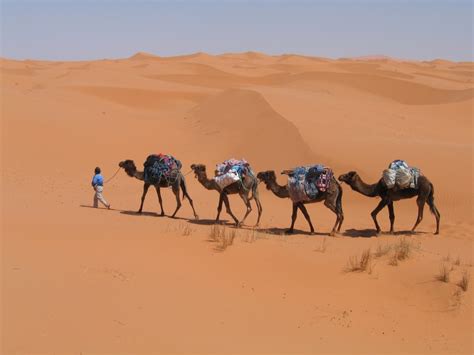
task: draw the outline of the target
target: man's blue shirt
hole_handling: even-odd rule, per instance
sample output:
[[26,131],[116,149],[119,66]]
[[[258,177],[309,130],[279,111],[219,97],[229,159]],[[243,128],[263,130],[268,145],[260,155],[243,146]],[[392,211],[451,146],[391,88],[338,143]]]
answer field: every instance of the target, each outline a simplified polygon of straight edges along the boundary
[[103,178],[101,174],[97,174],[93,177],[92,182],[92,186],[103,186]]

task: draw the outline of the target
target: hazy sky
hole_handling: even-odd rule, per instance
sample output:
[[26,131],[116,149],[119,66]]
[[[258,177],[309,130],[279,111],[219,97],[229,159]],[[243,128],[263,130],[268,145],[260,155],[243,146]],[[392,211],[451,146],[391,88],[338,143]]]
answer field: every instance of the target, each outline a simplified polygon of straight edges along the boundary
[[328,0],[324,1],[296,0],[177,0],[173,1],[157,0],[0,0],[2,5],[1,12],[1,56],[20,59],[45,59],[66,60],[127,57],[138,51],[144,51],[159,55],[171,55],[184,54],[200,51],[216,54],[225,52],[260,51],[270,54],[294,53],[328,57],[341,57],[380,54],[409,59],[427,59],[442,58],[454,60],[473,60],[473,0]]

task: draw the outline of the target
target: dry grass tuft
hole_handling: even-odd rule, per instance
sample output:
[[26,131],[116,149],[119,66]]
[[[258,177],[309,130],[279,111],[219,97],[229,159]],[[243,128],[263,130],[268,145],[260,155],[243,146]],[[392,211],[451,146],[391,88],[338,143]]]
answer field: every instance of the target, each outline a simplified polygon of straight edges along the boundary
[[436,280],[447,283],[449,280],[451,270],[450,269],[447,265],[443,263],[440,268],[439,273],[440,274],[436,275]]
[[454,260],[454,263],[453,261],[454,265],[459,266],[460,266],[461,262],[461,260],[459,256]]
[[393,246],[393,250],[394,252],[392,256],[389,261],[390,265],[394,266],[398,265],[398,262],[406,259],[410,256],[412,247],[412,245],[409,241],[404,238],[402,238],[399,242],[394,245]]
[[213,225],[210,230],[209,236],[211,240],[217,243],[216,250],[223,251],[227,249],[227,247],[232,245],[236,234],[236,230],[232,229],[228,230],[225,226]]
[[326,242],[326,238],[324,238],[322,242],[320,244],[314,251],[322,253],[326,253],[325,252],[327,248]]
[[378,245],[375,251],[374,256],[377,258],[379,258],[387,254],[392,250],[392,246],[390,245]]
[[469,280],[470,276],[468,271],[464,271],[461,279],[458,283],[457,285],[461,288],[464,292],[467,291],[469,284]]
[[360,272],[367,271],[371,272],[371,260],[372,260],[370,248],[365,250],[364,250],[361,255],[360,259],[356,256],[354,256],[350,257],[345,269],[346,272]]
[[181,232],[182,236],[187,236],[191,235],[193,231],[191,227],[187,224],[182,227],[182,231]]

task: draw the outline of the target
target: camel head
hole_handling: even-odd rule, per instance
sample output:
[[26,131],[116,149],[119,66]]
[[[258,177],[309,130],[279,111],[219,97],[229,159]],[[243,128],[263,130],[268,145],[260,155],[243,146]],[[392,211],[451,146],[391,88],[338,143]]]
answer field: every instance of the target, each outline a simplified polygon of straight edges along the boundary
[[123,168],[127,174],[128,175],[132,178],[137,170],[137,169],[133,160],[124,160],[126,161],[122,161],[119,163],[119,167]]
[[206,173],[206,166],[203,164],[193,164],[192,163],[191,168],[194,172],[196,178],[197,178],[201,175]]
[[355,181],[355,180],[358,176],[357,172],[353,171],[348,172],[348,173],[340,175],[338,178],[339,181],[347,183],[348,185],[352,185]]
[[257,177],[260,181],[265,183],[267,187],[268,190],[269,188],[269,183],[274,182],[276,182],[276,175],[274,171],[272,170],[268,170],[270,171],[259,172],[257,175]]

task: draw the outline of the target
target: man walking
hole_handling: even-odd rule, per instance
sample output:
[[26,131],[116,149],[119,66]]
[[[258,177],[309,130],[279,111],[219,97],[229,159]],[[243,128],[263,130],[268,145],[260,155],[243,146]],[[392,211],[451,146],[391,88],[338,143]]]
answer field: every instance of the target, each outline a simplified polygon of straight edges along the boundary
[[95,174],[92,180],[92,187],[94,188],[95,192],[93,206],[94,208],[98,208],[98,201],[100,201],[106,208],[110,209],[110,204],[106,201],[102,195],[103,189],[104,180],[101,174],[101,170],[100,167],[96,167],[95,170]]

